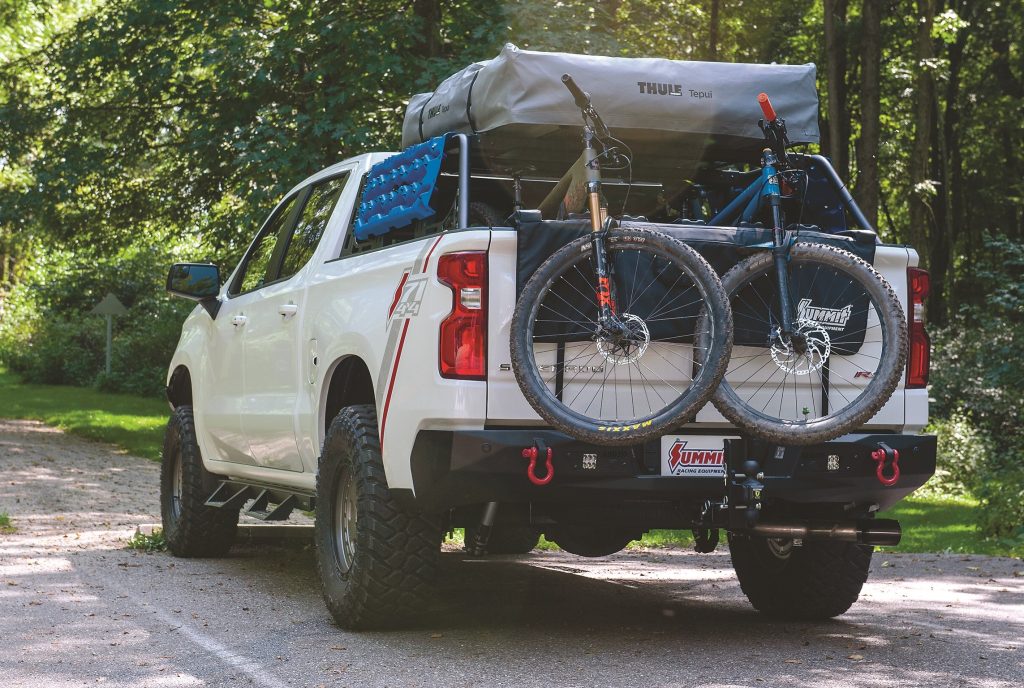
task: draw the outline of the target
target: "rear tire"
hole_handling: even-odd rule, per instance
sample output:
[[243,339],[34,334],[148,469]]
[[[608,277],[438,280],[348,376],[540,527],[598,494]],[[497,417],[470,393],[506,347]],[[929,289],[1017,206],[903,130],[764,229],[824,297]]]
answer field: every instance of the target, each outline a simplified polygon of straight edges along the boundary
[[439,519],[413,511],[398,503],[388,490],[380,449],[377,420],[373,405],[345,407],[332,421],[326,435],[318,473],[315,524],[316,561],[324,600],[336,624],[347,629],[394,627],[413,621],[424,608],[432,592],[438,569],[442,531]]
[[790,542],[729,533],[729,545],[733,565],[742,590],[756,610],[774,617],[799,620],[823,620],[842,615],[855,603],[868,576],[873,547],[844,542],[810,541],[797,548]]
[[631,541],[638,539],[642,536],[641,532],[616,528],[593,528],[578,526],[562,526],[547,532],[546,536],[558,545],[564,551],[580,556],[591,558],[608,556],[619,552],[626,548]]
[[[541,534],[539,530],[530,526],[503,526],[499,525],[493,527],[488,540],[486,553],[500,555],[520,555],[529,553],[538,545]],[[476,533],[476,527],[466,527],[465,532],[465,543],[471,543]]]
[[208,507],[204,504],[218,486],[219,478],[204,468],[196,435],[192,405],[181,405],[174,409],[166,429],[161,468],[161,509],[164,537],[169,550],[177,557],[218,557],[226,554],[234,542],[239,515],[239,508]]
[[[605,244],[611,269],[609,283],[604,286],[627,336],[609,334],[598,322],[598,296],[592,236],[584,236],[565,245],[543,263],[525,285],[512,317],[510,349],[512,368],[523,395],[540,416],[557,429],[586,442],[605,445],[633,444],[657,437],[691,419],[711,397],[728,364],[732,338],[732,317],[724,291],[714,270],[696,251],[665,233],[624,226],[607,232]],[[697,341],[698,321],[705,334]]]

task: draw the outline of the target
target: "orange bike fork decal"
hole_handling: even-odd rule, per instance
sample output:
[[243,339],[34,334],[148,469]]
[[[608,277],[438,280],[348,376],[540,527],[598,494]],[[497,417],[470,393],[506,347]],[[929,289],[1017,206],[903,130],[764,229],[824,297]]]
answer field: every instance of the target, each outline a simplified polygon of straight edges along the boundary
[[611,297],[611,292],[610,281],[608,277],[599,277],[597,295],[598,305],[602,307],[607,305],[614,313],[615,309],[615,305],[614,301]]

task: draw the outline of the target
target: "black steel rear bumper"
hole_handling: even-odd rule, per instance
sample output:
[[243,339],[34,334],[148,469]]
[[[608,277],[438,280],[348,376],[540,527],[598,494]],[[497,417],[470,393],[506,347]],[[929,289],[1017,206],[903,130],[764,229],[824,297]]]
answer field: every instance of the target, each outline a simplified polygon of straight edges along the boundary
[[[473,431],[420,431],[411,456],[416,504],[428,509],[445,509],[485,502],[576,505],[606,508],[623,503],[673,505],[674,512],[726,495],[724,471],[713,477],[662,477],[659,440],[631,447],[601,447],[586,444],[549,429],[501,429]],[[923,485],[935,472],[936,436],[891,434],[850,434],[824,444],[801,447],[780,447],[755,440],[739,439],[725,442],[725,465],[736,468],[749,458],[758,461],[764,474],[764,505],[842,505],[851,512],[885,509]],[[527,477],[528,460],[523,457],[523,449],[534,446],[539,440],[552,449],[555,476],[549,484],[537,487]],[[892,486],[884,486],[876,474],[877,463],[871,456],[881,442],[899,452],[900,479]],[[723,430],[701,433],[684,428],[684,434],[728,434]]]

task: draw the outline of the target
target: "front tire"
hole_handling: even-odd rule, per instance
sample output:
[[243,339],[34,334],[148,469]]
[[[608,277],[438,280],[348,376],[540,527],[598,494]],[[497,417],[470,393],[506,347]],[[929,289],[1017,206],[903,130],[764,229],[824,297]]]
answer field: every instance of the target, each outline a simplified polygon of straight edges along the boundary
[[546,537],[554,542],[563,550],[575,555],[590,558],[609,556],[624,550],[631,541],[640,539],[643,533],[620,528],[595,528],[579,526],[560,526],[546,533]]
[[161,468],[161,508],[164,538],[170,551],[177,557],[218,557],[227,553],[234,542],[240,509],[208,507],[205,502],[218,486],[218,477],[204,469],[197,439],[192,405],[181,405],[174,409],[166,429]]
[[324,600],[335,622],[343,628],[356,629],[391,627],[408,623],[422,611],[432,591],[439,564],[442,531],[439,519],[410,510],[398,503],[388,490],[381,453],[375,409],[369,405],[345,407],[333,420],[326,434],[318,475],[315,523],[316,561]]
[[729,546],[733,565],[743,592],[758,611],[774,617],[799,620],[824,620],[844,614],[856,601],[867,578],[873,551],[873,547],[844,542],[810,541],[797,548],[790,540],[779,540],[729,533]]
[[856,429],[873,417],[892,395],[904,374],[908,340],[906,319],[895,291],[871,265],[846,250],[821,244],[797,243],[790,250],[788,262],[791,300],[808,335],[804,351],[798,354],[795,349],[769,337],[779,326],[780,318],[773,256],[769,251],[755,254],[735,266],[721,278],[732,309],[735,339],[728,367],[714,395],[713,403],[726,419],[756,437],[775,444],[802,445],[822,443]]

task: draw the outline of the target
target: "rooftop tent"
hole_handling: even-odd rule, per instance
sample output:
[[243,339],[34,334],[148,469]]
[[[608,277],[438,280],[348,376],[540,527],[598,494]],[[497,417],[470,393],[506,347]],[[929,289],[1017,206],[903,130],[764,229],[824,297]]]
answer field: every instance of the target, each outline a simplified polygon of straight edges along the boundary
[[644,177],[674,176],[708,162],[755,162],[764,140],[757,123],[761,115],[756,96],[762,91],[769,94],[777,112],[785,118],[792,143],[818,143],[818,104],[814,65],[770,65],[680,61],[651,58],[621,58],[527,51],[508,43],[496,58],[470,65],[442,82],[434,92],[414,95],[408,106],[403,126],[403,148],[449,131],[480,135],[475,165],[495,172],[560,175],[580,153],[581,115],[559,77],[569,72],[591,98],[614,136],[628,143],[634,152],[634,174]]

